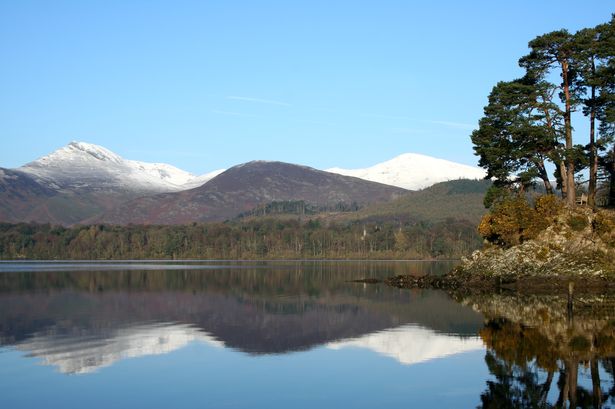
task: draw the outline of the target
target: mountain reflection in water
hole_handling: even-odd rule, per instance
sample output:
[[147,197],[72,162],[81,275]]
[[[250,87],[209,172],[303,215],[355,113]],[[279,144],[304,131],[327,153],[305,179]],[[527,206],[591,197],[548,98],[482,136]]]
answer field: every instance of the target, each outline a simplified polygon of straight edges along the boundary
[[[39,404],[45,402],[44,385],[55,382],[58,398],[51,405],[62,406],[68,393],[90,395],[100,388],[135,388],[160,380],[161,373],[145,370],[135,379],[111,380],[131,368],[149,368],[146,357],[168,357],[174,371],[165,380],[188,406],[201,402],[201,385],[189,383],[182,372],[208,381],[209,406],[289,407],[312,407],[323,403],[317,389],[304,395],[305,387],[325,388],[325,396],[336,396],[336,407],[352,401],[356,407],[371,407],[385,401],[392,406],[433,406],[498,408],[615,407],[615,294],[453,294],[432,290],[408,290],[351,281],[364,278],[384,278],[400,274],[438,274],[449,269],[451,264],[426,263],[298,262],[271,263],[212,263],[201,269],[194,263],[183,269],[175,261],[169,270],[140,264],[117,264],[107,271],[102,264],[93,270],[74,264],[68,271],[50,262],[36,271],[37,265],[19,264],[15,270],[6,263],[0,269],[0,323],[0,360],[5,364],[12,359],[31,357],[52,371],[45,384],[27,380],[40,372],[30,368],[21,376],[12,376],[9,367],[0,368],[0,392],[11,395],[9,407],[38,407],[27,403],[18,388],[36,390]],[[261,387],[238,401],[221,391],[229,386],[244,388],[257,384]],[[156,403],[168,391],[149,391],[134,396]],[[112,395],[98,395],[97,408],[118,404]],[[92,389],[82,391],[70,379],[92,380]],[[175,360],[182,351],[189,351],[188,361]],[[122,361],[138,363],[114,370]],[[280,386],[289,391],[287,395],[276,395]],[[200,361],[194,369],[185,362]],[[62,374],[84,374],[88,376],[68,377]],[[229,371],[229,378],[219,377]],[[208,357],[202,362],[199,353]],[[275,377],[277,384],[266,380]]]
[[348,282],[353,279],[380,274],[386,277],[394,272],[382,267],[374,271],[355,265],[342,264],[322,270],[318,264],[291,268],[225,268],[200,271],[195,270],[49,271],[0,274],[0,342],[35,357],[65,373],[88,373],[126,358],[170,352],[195,341],[234,349],[249,354],[280,354],[322,346],[334,349],[350,346],[365,348],[409,364],[481,348],[482,344],[476,336],[482,322],[480,316],[452,301],[444,293],[428,291],[413,294],[381,286],[373,286]]

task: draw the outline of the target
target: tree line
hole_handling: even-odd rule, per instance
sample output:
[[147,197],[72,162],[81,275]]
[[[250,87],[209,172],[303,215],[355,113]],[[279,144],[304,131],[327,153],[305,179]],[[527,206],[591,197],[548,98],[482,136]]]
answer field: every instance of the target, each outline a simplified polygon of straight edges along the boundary
[[[554,192],[549,171],[554,168],[553,177],[562,196],[569,205],[576,205],[579,186],[587,186],[587,205],[597,205],[597,193],[602,186],[606,192],[606,205],[615,206],[615,78],[615,14],[609,22],[572,33],[566,30],[553,31],[537,37],[529,42],[530,52],[518,61],[525,72],[521,78],[497,83],[492,90],[478,127],[471,136],[475,152],[480,158],[479,165],[487,169],[487,177],[494,180],[493,191],[521,191],[539,181],[549,195]],[[574,112],[582,113],[588,126],[587,135],[579,137],[573,122],[582,117]],[[587,174],[587,180],[581,180]]]
[[437,222],[419,221],[407,222],[402,225],[393,222],[379,223],[372,222],[330,223],[326,224],[316,219],[306,221],[264,218],[242,222],[210,223],[195,223],[187,225],[131,225],[125,226],[97,225],[66,227],[43,224],[0,224],[0,259],[181,259],[191,258],[204,259],[350,259],[439,259],[458,258],[480,247],[481,240],[473,223],[463,220],[448,220]]
[[348,203],[344,202],[340,202],[330,205],[319,205],[310,203],[303,200],[287,200],[285,201],[274,201],[259,205],[250,210],[239,214],[235,219],[243,219],[251,217],[257,217],[275,215],[315,215],[319,213],[330,212],[356,212],[361,208],[357,202]]

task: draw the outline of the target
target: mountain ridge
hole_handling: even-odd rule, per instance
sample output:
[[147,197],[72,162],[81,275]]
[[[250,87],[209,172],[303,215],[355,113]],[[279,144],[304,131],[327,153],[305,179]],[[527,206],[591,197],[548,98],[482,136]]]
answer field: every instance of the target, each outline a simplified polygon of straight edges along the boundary
[[38,183],[45,184],[56,190],[87,188],[97,190],[134,190],[145,192],[181,191],[191,187],[195,187],[195,183],[206,183],[209,179],[217,174],[215,171],[205,175],[197,176],[166,163],[151,163],[125,159],[119,155],[101,146],[84,142],[72,141],[67,145],[16,169],[32,176]]
[[405,153],[384,162],[379,163],[370,167],[358,169],[345,169],[336,167],[327,169],[326,171],[391,185],[401,187],[408,190],[420,190],[440,182],[461,179],[483,179],[486,175],[485,171],[479,168],[429,156],[415,153]]
[[[83,174],[76,178],[75,174],[79,164],[75,158],[75,154],[91,159],[87,164],[90,166],[102,163],[113,164],[129,171],[127,176],[134,185],[158,192],[187,190],[202,185],[227,169],[218,169],[198,176],[166,163],[148,162],[126,159],[102,146],[86,142],[71,141],[70,143],[44,156],[15,169],[31,175],[39,182],[48,184],[53,188],[55,183],[59,188],[63,183],[57,184],[57,163],[68,162],[71,166],[70,173],[63,175],[71,180],[82,178]],[[324,169],[324,171],[348,176],[358,177],[365,180],[396,186],[409,190],[419,190],[443,181],[459,179],[481,179],[486,175],[483,169],[418,153],[407,152],[390,159],[365,168],[349,169],[338,167]],[[130,174],[141,170],[144,175]],[[116,174],[110,173],[107,177],[116,178]],[[276,162],[254,160],[253,162]]]
[[0,221],[52,223],[66,225],[101,222],[120,223],[174,223],[198,221],[218,221],[233,218],[244,212],[277,201],[303,201],[320,209],[358,208],[387,202],[410,191],[400,186],[414,187],[432,184],[441,179],[473,178],[483,174],[479,169],[418,154],[408,153],[365,169],[346,170],[336,167],[323,171],[306,166],[274,161],[256,160],[197,176],[168,164],[143,162],[127,159],[101,146],[85,142],[73,142],[16,169],[0,169]]
[[234,217],[259,205],[278,200],[304,200],[309,203],[321,205],[341,203],[358,203],[363,205],[390,200],[399,196],[408,191],[397,187],[367,181],[357,178],[334,174],[305,166],[273,161],[251,161],[228,169],[200,187],[175,193],[165,193],[133,200],[96,218],[92,221],[115,224],[136,223],[172,224],[209,221],[220,221]]

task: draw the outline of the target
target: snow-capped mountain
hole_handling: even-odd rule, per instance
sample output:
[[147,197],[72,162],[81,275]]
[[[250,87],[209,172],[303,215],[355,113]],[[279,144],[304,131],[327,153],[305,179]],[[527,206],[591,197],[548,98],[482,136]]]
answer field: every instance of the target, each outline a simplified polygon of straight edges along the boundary
[[435,359],[466,352],[485,349],[483,343],[479,337],[466,338],[438,333],[430,329],[414,326],[406,326],[395,329],[368,334],[357,338],[329,343],[327,347],[335,350],[347,347],[355,347],[369,349],[385,356],[392,357],[402,364],[409,365],[425,362]]
[[125,159],[109,150],[103,147],[89,143],[72,141],[66,146],[17,169],[32,176],[37,182],[57,190],[74,189],[108,190],[119,189],[147,192],[167,192],[184,190],[199,186],[203,184],[221,172],[221,170],[198,176],[164,163],[149,163]]
[[226,170],[227,169],[219,169],[199,176],[195,176],[187,182],[182,185],[182,190],[195,188],[203,185]]
[[353,169],[331,168],[326,171],[343,175],[356,177],[367,180],[395,186],[411,190],[416,190],[425,188],[440,182],[459,179],[481,179],[485,177],[485,171],[479,168],[419,154],[413,153],[406,153],[392,159],[364,169]]
[[[72,141],[67,145],[45,156],[16,169],[27,174],[43,185],[56,190],[64,190],[87,189],[99,191],[118,189],[155,193],[181,191],[201,186],[225,170],[221,169],[203,175],[197,176],[168,164],[160,163],[150,163],[125,159],[104,147],[89,143]],[[363,169],[329,168],[327,172],[350,176],[412,190],[421,189],[443,181],[459,179],[482,179],[485,175],[485,171],[479,168],[415,153],[406,153],[385,162]]]
[[67,225],[98,222],[115,223],[178,223],[223,220],[251,210],[262,204],[278,200],[304,200],[317,205],[330,206],[336,203],[355,203],[364,205],[387,201],[411,190],[423,189],[439,182],[460,179],[481,179],[486,173],[478,168],[418,154],[408,153],[366,169],[348,169],[334,168],[322,171],[303,166],[278,162],[254,161],[225,170],[219,170],[197,176],[165,163],[150,163],[125,159],[104,147],[84,142],[71,142],[65,146],[47,155],[16,169],[0,169],[0,206],[0,221],[54,223]]
[[26,352],[28,356],[41,358],[43,364],[56,366],[59,372],[69,374],[85,374],[95,372],[100,369],[121,360],[145,356],[166,354],[179,349],[194,341],[217,347],[223,347],[224,343],[206,333],[186,324],[145,324],[138,326],[118,329],[102,338],[87,336],[77,336],[70,338],[53,334],[38,334],[31,339],[16,344],[16,349]]
[[[52,334],[37,334],[33,338],[17,343],[15,348],[28,354],[28,356],[41,358],[43,364],[55,366],[59,372],[69,374],[84,374],[91,373],[125,359],[145,356],[166,354],[182,348],[192,342],[198,342],[217,348],[226,347],[225,343],[204,331],[186,324],[164,323],[154,323],[125,328],[119,328],[101,338],[86,335],[69,338]],[[381,355],[393,358],[403,365],[411,365],[466,352],[484,350],[484,343],[478,337],[466,338],[438,333],[430,329],[413,326],[406,326],[364,335],[357,338],[331,342],[325,345],[328,349],[338,350],[349,347],[370,349]]]

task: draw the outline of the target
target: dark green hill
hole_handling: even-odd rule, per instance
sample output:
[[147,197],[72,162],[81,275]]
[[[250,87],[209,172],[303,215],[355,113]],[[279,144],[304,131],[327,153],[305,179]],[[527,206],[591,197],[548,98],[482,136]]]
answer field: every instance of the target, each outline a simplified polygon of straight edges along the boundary
[[437,222],[449,219],[467,220],[477,225],[482,217],[486,212],[483,202],[484,195],[491,184],[491,181],[464,179],[439,183],[423,190],[411,192],[389,202],[374,204],[364,208],[355,213],[351,217],[361,219],[395,219],[401,222],[412,220],[421,220],[433,222]]
[[257,220],[264,217],[275,218],[280,220],[297,219],[305,220],[316,219],[326,222],[355,222],[359,221],[404,223],[421,221],[426,222],[441,222],[452,219],[468,221],[477,226],[486,211],[482,201],[491,181],[461,179],[437,184],[422,190],[409,192],[393,200],[373,204],[361,207],[355,203],[349,206],[345,206],[341,203],[335,206],[317,206],[301,201],[276,201],[261,205],[239,215],[236,220]]
[[180,224],[196,222],[213,222],[231,219],[268,203],[277,202],[303,201],[318,208],[322,207],[329,208],[344,204],[348,206],[359,206],[388,201],[406,193],[405,189],[352,177],[339,175],[303,166],[279,162],[255,161],[232,167],[201,186],[194,189],[139,198],[126,203],[90,221],[114,224]]

